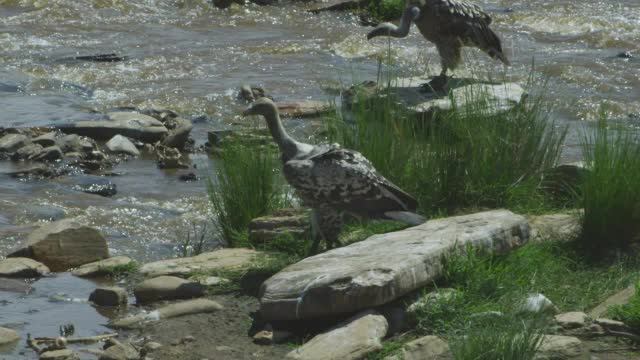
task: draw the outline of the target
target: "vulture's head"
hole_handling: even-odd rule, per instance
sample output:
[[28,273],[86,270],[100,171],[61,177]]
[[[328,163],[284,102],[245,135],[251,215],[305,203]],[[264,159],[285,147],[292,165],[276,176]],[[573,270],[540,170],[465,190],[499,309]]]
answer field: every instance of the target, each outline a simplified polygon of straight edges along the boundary
[[242,114],[243,116],[256,115],[261,115],[268,119],[275,117],[278,111],[276,104],[273,101],[266,97],[262,97],[257,100],[250,105]]

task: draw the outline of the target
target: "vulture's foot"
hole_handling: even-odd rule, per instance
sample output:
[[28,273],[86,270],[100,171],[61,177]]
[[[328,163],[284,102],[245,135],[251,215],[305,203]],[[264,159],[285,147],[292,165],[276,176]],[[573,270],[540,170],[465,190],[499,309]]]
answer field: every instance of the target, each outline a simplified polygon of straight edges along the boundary
[[426,83],[420,85],[423,91],[428,92],[443,92],[446,88],[447,85],[450,78],[446,75],[440,75],[435,77],[430,81]]

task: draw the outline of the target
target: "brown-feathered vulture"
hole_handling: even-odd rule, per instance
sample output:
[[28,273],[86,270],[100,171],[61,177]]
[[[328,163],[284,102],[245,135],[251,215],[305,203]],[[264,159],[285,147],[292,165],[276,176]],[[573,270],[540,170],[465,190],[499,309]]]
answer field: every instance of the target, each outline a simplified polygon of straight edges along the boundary
[[484,12],[480,6],[474,3],[457,0],[421,0],[417,2],[410,0],[407,4],[398,27],[388,22],[379,25],[366,35],[368,39],[380,36],[390,36],[400,38],[407,37],[412,22],[416,24],[423,37],[436,45],[441,61],[442,70],[437,83],[446,83],[447,71],[455,69],[461,61],[461,48],[466,46],[479,48],[493,58],[501,61],[506,65],[510,65],[509,61],[503,51],[500,38],[489,28],[492,20],[490,16]]
[[329,249],[338,243],[338,237],[343,221],[343,213],[349,213],[362,217],[395,219],[414,226],[426,220],[415,213],[418,204],[415,199],[378,173],[371,163],[359,152],[342,148],[337,144],[328,144],[314,145],[298,142],[289,136],[282,125],[277,107],[269,98],[259,98],[242,115],[260,115],[264,117],[274,140],[280,149],[284,175],[288,183],[294,188],[304,204],[312,208],[312,223],[313,243],[309,253],[316,253],[320,239],[324,239]]

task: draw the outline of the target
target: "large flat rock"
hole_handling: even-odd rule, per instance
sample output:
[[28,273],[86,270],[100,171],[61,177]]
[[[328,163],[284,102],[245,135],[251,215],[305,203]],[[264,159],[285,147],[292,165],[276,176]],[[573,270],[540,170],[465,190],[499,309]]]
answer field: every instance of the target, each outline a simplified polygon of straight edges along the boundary
[[260,252],[254,250],[241,248],[235,248],[233,249],[223,249],[205,253],[192,257],[171,259],[148,263],[144,265],[140,268],[140,272],[148,277],[155,277],[165,275],[186,276],[193,272],[202,271],[204,272],[214,270],[230,270],[237,269],[248,266]]
[[260,291],[261,315],[267,320],[285,320],[311,318],[344,313],[350,313],[384,304],[431,283],[441,275],[443,254],[456,248],[462,248],[468,244],[502,253],[527,241],[529,237],[529,227],[525,218],[506,210],[495,210],[463,216],[432,220],[421,225],[400,231],[372,236],[366,240],[345,247],[332,250],[303,260],[286,268],[263,283]]
[[168,135],[168,129],[158,120],[150,116],[133,112],[112,112],[107,114],[106,120],[95,120],[80,121],[70,124],[60,126],[59,129],[65,133],[83,135],[98,140],[108,140],[117,135],[120,135],[146,142],[152,143],[160,140]]
[[207,313],[215,312],[223,309],[223,306],[212,300],[206,299],[195,299],[171,304],[149,312],[143,312],[138,314],[109,322],[109,327],[116,328],[134,328],[148,321],[155,321],[192,314]]

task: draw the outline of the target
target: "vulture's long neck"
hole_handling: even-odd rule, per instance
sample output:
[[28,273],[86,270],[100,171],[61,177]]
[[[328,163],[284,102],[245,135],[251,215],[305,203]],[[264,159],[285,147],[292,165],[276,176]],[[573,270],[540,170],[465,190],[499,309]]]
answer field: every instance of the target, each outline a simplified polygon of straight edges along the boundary
[[278,113],[274,111],[264,114],[268,127],[273,138],[278,145],[285,159],[290,159],[296,156],[299,152],[301,143],[296,142],[295,140],[288,135],[283,126]]

